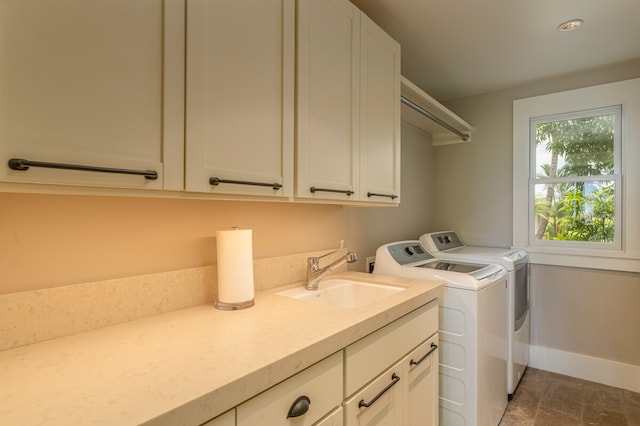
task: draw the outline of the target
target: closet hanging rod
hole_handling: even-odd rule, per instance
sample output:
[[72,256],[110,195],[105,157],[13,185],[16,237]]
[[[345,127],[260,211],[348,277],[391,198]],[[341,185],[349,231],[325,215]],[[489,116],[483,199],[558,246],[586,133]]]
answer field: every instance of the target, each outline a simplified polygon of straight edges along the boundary
[[466,142],[470,140],[470,136],[464,133],[453,127],[436,116],[429,112],[424,109],[403,96],[401,96],[401,102],[421,114],[460,137],[464,141]]

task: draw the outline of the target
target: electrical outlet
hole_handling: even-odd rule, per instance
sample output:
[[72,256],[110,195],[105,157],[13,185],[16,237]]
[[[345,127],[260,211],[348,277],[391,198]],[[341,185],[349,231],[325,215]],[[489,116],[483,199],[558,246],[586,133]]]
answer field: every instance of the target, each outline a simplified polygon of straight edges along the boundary
[[366,257],[366,272],[371,273],[373,272],[375,263],[375,256],[368,256],[370,257]]

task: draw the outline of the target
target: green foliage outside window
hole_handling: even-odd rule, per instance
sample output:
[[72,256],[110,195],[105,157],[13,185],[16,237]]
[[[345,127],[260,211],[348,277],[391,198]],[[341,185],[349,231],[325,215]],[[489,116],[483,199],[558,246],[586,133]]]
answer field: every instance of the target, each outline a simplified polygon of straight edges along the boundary
[[615,114],[601,115],[546,122],[536,124],[536,165],[537,175],[535,191],[536,240],[560,240],[606,242],[613,242],[614,234],[615,186],[610,176],[614,174],[614,140]]

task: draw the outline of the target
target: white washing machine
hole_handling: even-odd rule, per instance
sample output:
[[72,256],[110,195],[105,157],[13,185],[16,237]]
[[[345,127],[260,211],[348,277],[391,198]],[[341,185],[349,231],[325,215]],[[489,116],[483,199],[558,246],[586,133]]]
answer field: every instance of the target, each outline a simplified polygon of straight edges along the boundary
[[506,311],[507,297],[506,272],[502,266],[453,261],[442,261],[431,256],[417,240],[391,243],[377,248],[374,273],[418,279],[440,281],[445,284],[445,290],[439,306],[439,340],[440,344],[439,393],[440,424],[447,426],[497,426],[508,403],[504,385],[506,378]]
[[437,258],[460,261],[494,263],[502,266],[508,271],[508,329],[507,376],[507,393],[511,399],[528,364],[529,358],[530,335],[529,300],[529,259],[526,251],[497,248],[470,246],[465,245],[454,230],[423,234],[419,240],[431,255]]

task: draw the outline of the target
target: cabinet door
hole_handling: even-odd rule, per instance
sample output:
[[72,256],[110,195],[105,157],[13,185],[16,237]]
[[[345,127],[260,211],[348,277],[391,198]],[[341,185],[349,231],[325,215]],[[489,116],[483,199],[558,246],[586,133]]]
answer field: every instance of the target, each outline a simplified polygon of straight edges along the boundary
[[359,65],[360,11],[347,0],[299,0],[298,5],[298,71],[297,138],[297,186],[296,193],[297,197],[348,201],[358,199],[359,160],[358,155]]
[[394,204],[399,203],[400,183],[400,45],[365,15],[361,16],[361,56],[360,65],[361,69],[360,88],[360,150],[361,166],[360,188],[362,200]]
[[[22,0],[0,2],[0,76],[0,160],[0,181],[159,189],[163,187],[163,148],[162,144],[163,116],[163,0],[69,0],[62,2],[39,0]],[[147,178],[142,175],[105,172],[104,168],[157,172],[157,178]],[[11,158],[28,160],[28,170],[13,170],[6,165]],[[91,170],[70,170],[59,165],[90,166]]]
[[347,425],[354,426],[376,425],[381,426],[404,426],[403,417],[403,399],[404,395],[402,381],[407,379],[402,376],[402,363],[399,362],[383,373],[372,382],[345,402],[345,420]]
[[413,425],[434,426],[438,424],[438,338],[436,334],[405,357],[403,361],[403,376],[407,379],[404,385],[406,390],[405,397],[405,421],[407,425]]
[[[286,197],[293,194],[293,107],[294,97],[295,13],[293,0],[193,0],[188,3],[187,18],[186,190],[202,192]],[[220,179],[217,184],[211,178]]]

